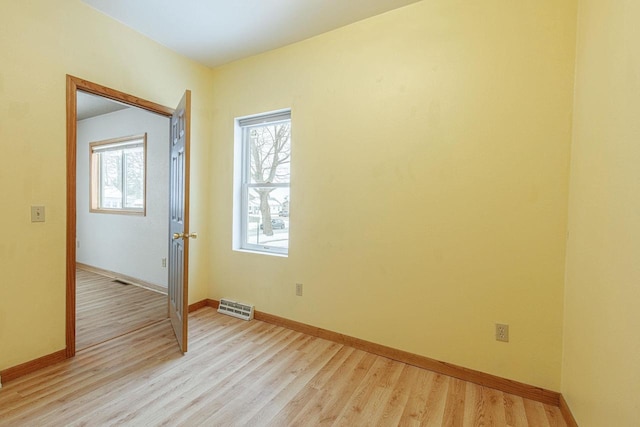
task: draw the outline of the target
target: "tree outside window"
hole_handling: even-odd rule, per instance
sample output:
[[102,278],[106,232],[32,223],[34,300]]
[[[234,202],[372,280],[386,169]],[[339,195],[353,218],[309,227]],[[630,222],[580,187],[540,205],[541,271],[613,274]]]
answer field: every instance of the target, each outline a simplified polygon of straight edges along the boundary
[[259,116],[239,121],[243,134],[243,237],[243,247],[248,249],[280,253],[286,253],[288,249],[289,235],[290,189],[291,133],[290,112],[278,113],[274,116]]

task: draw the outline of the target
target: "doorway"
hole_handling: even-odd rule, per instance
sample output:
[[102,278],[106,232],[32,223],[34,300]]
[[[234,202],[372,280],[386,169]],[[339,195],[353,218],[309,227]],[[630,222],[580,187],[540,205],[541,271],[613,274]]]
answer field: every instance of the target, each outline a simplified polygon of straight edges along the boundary
[[[182,249],[179,263],[175,262],[170,248],[168,261],[169,295],[167,299],[167,314],[178,313],[179,325],[173,322],[175,316],[171,316],[181,349],[186,352],[187,308],[187,290],[188,286],[187,275],[182,273],[188,271],[188,238],[192,233],[188,233],[189,155],[190,115],[190,92],[186,91],[184,97],[176,110],[94,83],[68,75],[67,80],[67,220],[66,257],[66,357],[73,357],[76,352],[76,317],[77,265],[76,261],[77,251],[77,215],[78,211],[77,194],[77,167],[78,163],[77,130],[77,96],[79,91],[110,99],[128,106],[134,106],[171,119],[169,145],[176,145],[177,141],[182,141],[184,162],[179,170],[178,176],[183,185],[180,189],[178,203],[185,214],[181,220],[182,233],[172,239],[166,234],[163,239],[166,246],[173,247],[177,239],[181,240]],[[177,202],[172,186],[169,192],[169,204]],[[176,123],[181,123],[179,135],[175,133]],[[176,175],[171,165],[170,170],[172,177]],[[172,271],[180,270],[181,274],[172,274]],[[180,301],[179,307],[175,302]],[[168,180],[165,185],[170,186]]]
[[166,300],[168,281],[167,266],[168,204],[170,118],[140,108],[77,90],[77,113],[76,136],[77,143],[76,190],[76,350],[84,349],[167,318]]

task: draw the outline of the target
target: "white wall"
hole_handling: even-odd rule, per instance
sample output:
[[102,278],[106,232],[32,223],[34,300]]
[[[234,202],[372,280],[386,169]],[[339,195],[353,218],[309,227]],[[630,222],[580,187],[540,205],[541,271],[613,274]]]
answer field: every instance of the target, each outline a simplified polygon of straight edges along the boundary
[[[79,121],[77,125],[77,239],[79,243],[77,250],[77,262],[116,272],[162,286],[167,286],[167,268],[162,267],[161,260],[167,257],[168,245],[168,203],[169,119],[158,115],[135,108],[128,109]],[[93,213],[89,213],[89,143],[119,137],[142,134],[147,132],[147,197],[146,216]]]

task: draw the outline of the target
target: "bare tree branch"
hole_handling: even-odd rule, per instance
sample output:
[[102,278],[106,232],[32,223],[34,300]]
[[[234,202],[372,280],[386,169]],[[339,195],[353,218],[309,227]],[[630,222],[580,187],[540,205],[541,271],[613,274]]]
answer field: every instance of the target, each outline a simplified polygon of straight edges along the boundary
[[[268,184],[273,183],[276,179],[283,180],[290,175],[287,169],[282,170],[281,166],[290,163],[290,123],[281,123],[273,125],[268,125],[252,129],[250,137],[251,175],[255,183],[263,183]],[[275,188],[254,188],[260,199],[260,212],[262,217],[263,231],[265,235],[273,235],[271,217],[270,194]],[[278,204],[282,205],[280,201],[275,200]]]

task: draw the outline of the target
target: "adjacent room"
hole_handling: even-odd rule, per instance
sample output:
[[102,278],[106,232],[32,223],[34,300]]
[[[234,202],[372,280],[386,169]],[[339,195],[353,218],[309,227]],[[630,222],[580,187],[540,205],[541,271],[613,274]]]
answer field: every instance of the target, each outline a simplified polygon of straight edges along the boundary
[[167,281],[168,187],[169,183],[168,172],[169,122],[167,118],[116,101],[82,92],[77,92],[77,120],[76,203],[76,348],[80,350],[165,319],[167,315]]
[[[319,425],[401,425],[634,426],[640,411],[640,314],[636,307],[640,299],[640,119],[640,1],[570,0],[507,1],[431,0],[187,2],[178,5],[161,0],[35,0],[5,3],[0,18],[0,139],[6,164],[1,169],[3,219],[10,224],[0,245],[0,425]],[[115,109],[91,116],[83,116],[80,97],[100,97]],[[140,290],[139,296],[105,293],[112,285],[118,291]],[[93,315],[91,334],[82,322],[87,314]],[[141,322],[118,329],[135,314]]]

